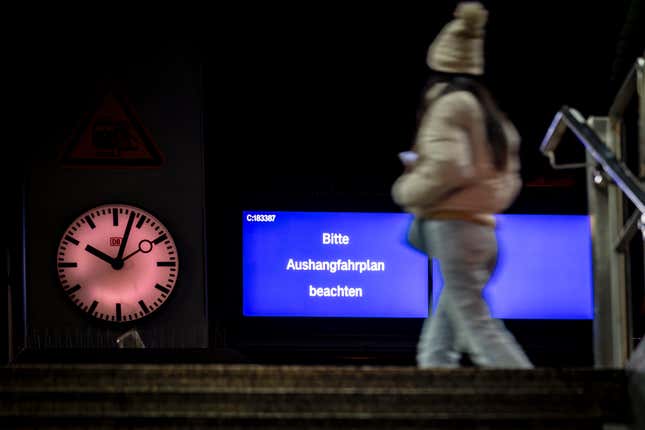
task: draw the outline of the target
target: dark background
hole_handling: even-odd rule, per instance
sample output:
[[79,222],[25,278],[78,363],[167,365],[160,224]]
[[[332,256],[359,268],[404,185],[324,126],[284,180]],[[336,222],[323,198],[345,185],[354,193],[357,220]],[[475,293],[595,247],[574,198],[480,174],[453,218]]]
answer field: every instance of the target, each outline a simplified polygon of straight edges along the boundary
[[[204,141],[206,154],[206,191],[212,345],[248,349],[251,359],[306,361],[325,350],[332,361],[370,359],[381,346],[382,360],[408,360],[420,321],[372,321],[320,320],[241,321],[240,316],[239,209],[398,211],[388,192],[401,170],[396,153],[409,147],[413,138],[417,105],[427,76],[425,56],[428,45],[452,15],[455,1],[417,3],[389,2],[380,4],[310,3],[298,5],[252,4],[214,5],[209,10],[167,9],[159,11],[106,10],[89,13],[42,10],[12,34],[7,52],[8,137],[5,147],[6,214],[14,226],[24,169],[35,159],[48,159],[57,155],[84,107],[107,80],[126,80],[144,65],[160,61],[178,62],[172,53],[180,47],[203,64]],[[522,175],[525,186],[509,213],[587,213],[584,171],[554,171],[539,151],[539,145],[555,112],[565,103],[586,115],[606,115],[614,95],[637,54],[643,51],[642,1],[537,1],[523,2],[487,1],[489,16],[486,39],[486,82],[522,135]],[[591,323],[508,321],[509,326],[536,360],[544,364],[589,364],[591,360]],[[584,157],[580,144],[562,145],[562,156],[572,159]],[[7,231],[7,242],[14,253],[17,249],[15,228]]]

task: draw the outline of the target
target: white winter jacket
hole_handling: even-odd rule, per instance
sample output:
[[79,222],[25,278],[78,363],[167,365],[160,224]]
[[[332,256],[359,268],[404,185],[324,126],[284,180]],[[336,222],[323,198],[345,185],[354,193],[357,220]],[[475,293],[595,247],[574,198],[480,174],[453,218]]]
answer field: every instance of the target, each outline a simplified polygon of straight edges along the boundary
[[[419,156],[412,169],[399,177],[392,186],[393,200],[407,211],[424,218],[432,218],[435,213],[455,212],[470,214],[496,214],[508,208],[517,195],[521,187],[519,155],[519,136],[514,126],[508,120],[503,124],[509,146],[507,164],[503,171],[496,170],[488,142],[483,110],[479,102],[472,93],[465,91],[454,91],[441,96],[431,103],[421,119],[414,147]],[[432,99],[442,92],[446,84],[442,83],[432,87],[427,96]]]

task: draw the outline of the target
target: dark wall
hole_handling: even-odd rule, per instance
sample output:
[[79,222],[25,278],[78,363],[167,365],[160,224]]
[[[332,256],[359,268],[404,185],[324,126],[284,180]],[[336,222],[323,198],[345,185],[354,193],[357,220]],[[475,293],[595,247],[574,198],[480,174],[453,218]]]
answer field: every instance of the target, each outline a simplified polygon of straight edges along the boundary
[[[249,180],[239,187],[255,191],[324,191],[336,194],[364,192],[389,199],[389,186],[401,170],[395,153],[409,147],[413,137],[417,105],[427,74],[425,60],[426,48],[451,15],[454,2],[434,2],[430,4],[357,7],[260,8],[252,13],[230,13],[235,26],[216,30],[205,50],[209,63],[211,109],[208,119],[219,128],[210,135],[217,141],[227,141],[224,159],[236,159]],[[487,80],[500,104],[518,126],[523,138],[523,178],[528,182],[555,174],[537,148],[555,112],[565,103],[577,108],[585,115],[607,114],[611,69],[623,12],[620,4],[577,2],[528,2],[514,3],[489,1],[490,16],[486,42]]]

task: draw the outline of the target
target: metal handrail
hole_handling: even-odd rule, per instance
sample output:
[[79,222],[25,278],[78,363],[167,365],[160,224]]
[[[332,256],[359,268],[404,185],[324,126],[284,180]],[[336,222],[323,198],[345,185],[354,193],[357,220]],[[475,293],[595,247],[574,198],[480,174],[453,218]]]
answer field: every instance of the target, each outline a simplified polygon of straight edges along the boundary
[[588,126],[580,113],[567,106],[563,106],[555,116],[540,147],[541,151],[549,158],[553,158],[553,152],[559,143],[567,126],[571,129],[595,160],[599,163],[614,182],[631,201],[641,213],[645,213],[645,191],[639,181],[624,164],[617,159],[614,153],[598,136],[592,128]]
[[[587,151],[587,188],[593,248],[595,317],[594,322],[594,357],[597,366],[623,366],[631,350],[630,291],[626,283],[626,264],[630,258],[630,247],[632,238],[640,229],[645,244],[645,122],[645,60],[639,57],[630,71],[610,108],[609,117],[591,117],[587,120],[577,111],[565,105],[556,114],[540,146],[540,150],[550,161],[552,166],[560,168],[571,168],[575,165],[556,165],[555,160],[555,151],[565,133],[570,128]],[[624,117],[632,102],[634,94],[638,95],[639,123],[638,152],[640,159],[640,179],[620,160],[625,136],[623,132]],[[628,222],[624,225],[624,195],[637,207]],[[601,189],[604,175],[618,188]]]

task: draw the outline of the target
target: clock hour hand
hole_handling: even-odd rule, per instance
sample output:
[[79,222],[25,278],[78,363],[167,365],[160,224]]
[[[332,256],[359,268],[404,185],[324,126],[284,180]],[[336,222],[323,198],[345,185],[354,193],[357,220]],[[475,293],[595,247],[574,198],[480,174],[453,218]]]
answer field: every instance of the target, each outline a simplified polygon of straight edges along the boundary
[[135,216],[134,211],[131,211],[129,217],[125,231],[123,236],[121,242],[115,261],[119,262],[123,262],[123,256],[133,223]]
[[86,245],[85,250],[91,254],[106,262],[111,265],[114,265],[115,260],[110,256],[97,249],[90,245]]

